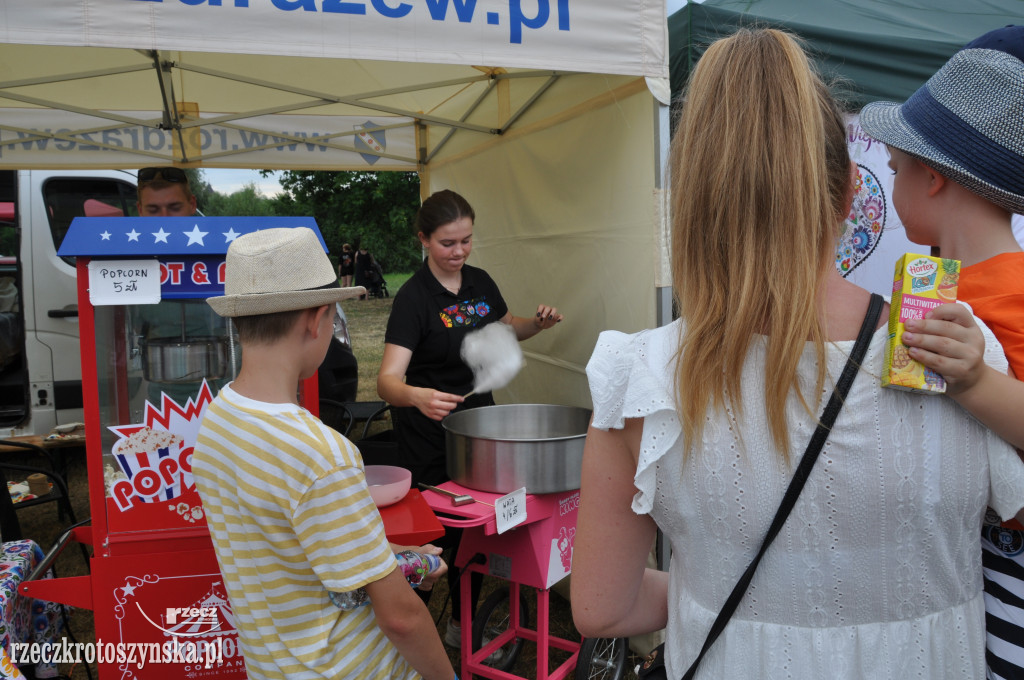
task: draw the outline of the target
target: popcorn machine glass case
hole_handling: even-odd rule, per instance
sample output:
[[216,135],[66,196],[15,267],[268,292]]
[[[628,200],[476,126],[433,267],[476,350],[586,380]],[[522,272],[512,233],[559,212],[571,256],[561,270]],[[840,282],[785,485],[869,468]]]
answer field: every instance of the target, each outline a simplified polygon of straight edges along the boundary
[[204,520],[201,503],[192,485],[190,459],[200,414],[222,385],[234,378],[240,364],[240,351],[227,320],[216,315],[202,299],[163,299],[156,304],[136,304],[95,307],[95,358],[97,366],[110,366],[114,370],[97,372],[99,420],[108,426],[100,428],[106,516],[109,533],[201,526]]

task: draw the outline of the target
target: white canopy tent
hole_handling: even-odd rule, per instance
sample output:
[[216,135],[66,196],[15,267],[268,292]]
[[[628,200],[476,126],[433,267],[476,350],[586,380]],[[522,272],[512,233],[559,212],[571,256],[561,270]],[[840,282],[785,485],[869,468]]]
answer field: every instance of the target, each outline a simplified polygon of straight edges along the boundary
[[589,404],[583,368],[599,331],[609,328],[631,331],[657,324],[668,312],[662,165],[668,137],[667,37],[664,0],[622,3],[617,0],[285,0],[0,0],[0,168],[134,167],[173,163],[181,166],[419,171],[424,194],[447,187],[466,195],[477,212],[473,261],[494,276],[514,313],[526,316],[542,301],[567,313],[564,324],[524,344],[528,364],[502,401]]

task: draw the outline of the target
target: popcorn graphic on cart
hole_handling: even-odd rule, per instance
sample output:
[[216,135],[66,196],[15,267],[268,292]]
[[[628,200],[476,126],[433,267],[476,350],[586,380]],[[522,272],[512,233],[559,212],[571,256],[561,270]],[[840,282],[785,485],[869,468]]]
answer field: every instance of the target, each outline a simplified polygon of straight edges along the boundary
[[178,496],[182,493],[180,474],[175,474],[180,468],[177,461],[184,442],[182,437],[173,433],[145,427],[114,445],[113,454],[117,464],[132,484],[136,494],[142,502],[169,500]]
[[119,437],[110,451],[119,471],[110,466],[108,478],[108,496],[114,500],[119,510],[124,512],[138,503],[168,502],[194,489],[191,462],[196,431],[203,412],[212,399],[211,391],[205,379],[196,399],[189,398],[184,408],[164,394],[159,409],[147,401],[145,423],[108,427]]

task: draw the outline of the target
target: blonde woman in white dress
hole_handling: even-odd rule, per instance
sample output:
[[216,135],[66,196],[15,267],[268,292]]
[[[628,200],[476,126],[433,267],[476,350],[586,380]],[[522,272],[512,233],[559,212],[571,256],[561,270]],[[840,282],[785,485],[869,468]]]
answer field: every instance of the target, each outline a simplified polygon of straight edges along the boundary
[[[588,366],[595,411],[584,457],[580,511],[573,564],[572,607],[578,630],[587,637],[619,637],[665,628],[668,678],[679,678],[692,663],[724,601],[758,549],[863,321],[870,293],[840,278],[832,263],[835,243],[854,189],[841,114],[793,37],[775,30],[746,30],[711,45],[692,76],[673,143],[673,271],[680,319],[668,326],[631,335],[603,332]],[[789,519],[769,549],[731,620],[699,667],[696,678],[894,679],[983,678],[985,673],[985,631],[979,532],[987,505],[1005,519],[1024,506],[1024,466],[1011,449],[946,398],[880,388],[887,306],[849,395]],[[645,559],[659,527],[672,545],[670,571],[645,570]],[[986,361],[1005,373],[1003,353],[986,328]]]

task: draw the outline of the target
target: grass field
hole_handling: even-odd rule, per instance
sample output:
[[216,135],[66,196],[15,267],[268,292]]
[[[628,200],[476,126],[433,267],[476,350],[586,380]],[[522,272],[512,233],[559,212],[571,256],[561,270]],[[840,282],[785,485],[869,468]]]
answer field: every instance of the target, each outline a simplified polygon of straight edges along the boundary
[[[354,353],[358,362],[359,378],[357,401],[375,401],[379,399],[376,392],[376,379],[383,353],[385,331],[393,297],[384,298],[352,299],[341,303],[346,315]],[[392,297],[412,273],[385,275],[388,291]]]

